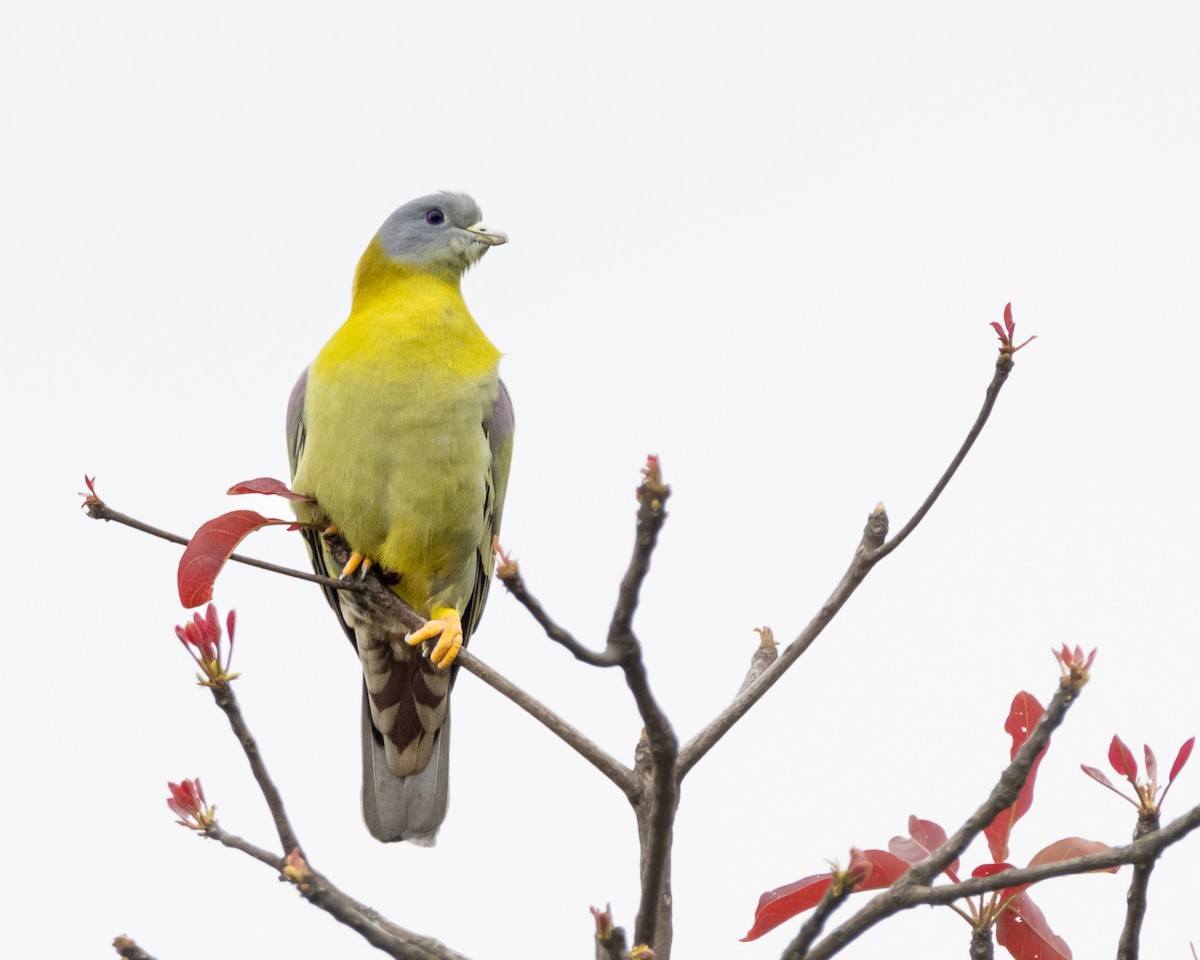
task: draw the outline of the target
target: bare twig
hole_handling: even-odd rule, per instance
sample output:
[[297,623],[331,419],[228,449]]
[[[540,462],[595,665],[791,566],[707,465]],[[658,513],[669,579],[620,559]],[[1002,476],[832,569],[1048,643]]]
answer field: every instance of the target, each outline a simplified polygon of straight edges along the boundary
[[915,529],[932,507],[952,478],[986,425],[999,394],[1014,366],[1011,352],[1001,350],[996,362],[994,376],[985,393],[985,399],[977,417],[961,447],[926,499],[902,529],[876,551],[873,561],[877,562],[898,547]]
[[591,650],[580,642],[568,631],[555,622],[540,603],[528,590],[515,561],[510,561],[498,567],[497,575],[510,594],[527,609],[549,638],[564,647],[579,660],[593,666],[604,667],[618,666],[619,660],[616,651],[608,648],[598,652]]
[[204,829],[202,836],[215,840],[229,848],[237,850],[268,866],[272,867],[278,871],[282,871],[286,856],[280,856],[255,845],[241,837],[227,831],[214,821]]
[[[155,527],[112,509],[97,497],[91,496],[86,498],[83,505],[89,517],[94,519],[115,522],[164,540],[185,546],[189,543],[190,539]],[[228,559],[247,565],[279,574],[319,584],[331,589],[344,590],[361,590],[359,585],[356,581],[334,579],[271,563],[233,552]]]
[[284,807],[282,797],[270,777],[258,747],[242,715],[236,697],[228,683],[218,683],[211,687],[215,702],[224,712],[248,760],[255,779],[272,815],[284,856],[301,846],[289,821]]
[[899,533],[887,542],[888,517],[881,503],[871,514],[850,566],[830,596],[800,634],[784,651],[777,662],[754,683],[739,693],[731,704],[682,748],[676,767],[676,775],[681,780],[690,770],[767,691],[812,644],[877,563],[889,554],[912,533],[931,508],[965,458],[990,416],[999,394],[1013,367],[1011,352],[1002,351],[996,362],[994,375],[987,389],[982,407],[965,440],[926,500]]
[[883,541],[888,529],[888,517],[881,503],[869,516],[861,539],[850,565],[833,592],[795,640],[785,648],[777,661],[748,686],[744,688],[716,718],[682,748],[676,766],[676,776],[680,780],[782,676],[785,671],[808,649],[846,602],[871,569],[870,555]]
[[[1133,877],[1127,895],[1127,914],[1118,945],[1117,960],[1138,960],[1140,945],[1140,933],[1147,907],[1147,896],[1149,881],[1156,862],[1157,855],[1136,862],[1133,867]],[[1159,828],[1159,814],[1157,810],[1140,813],[1134,839],[1149,835]]]
[[806,920],[798,934],[782,953],[781,960],[804,960],[811,945],[820,934],[828,918],[845,900],[853,890],[847,885],[836,891],[832,884],[827,890],[811,916]]
[[456,661],[465,670],[489,685],[539,721],[613,782],[634,803],[641,797],[641,786],[630,769],[618,761],[555,713],[466,650],[461,650]]
[[135,941],[125,935],[118,935],[113,942],[113,946],[118,955],[127,960],[156,960],[153,956],[144,951]]

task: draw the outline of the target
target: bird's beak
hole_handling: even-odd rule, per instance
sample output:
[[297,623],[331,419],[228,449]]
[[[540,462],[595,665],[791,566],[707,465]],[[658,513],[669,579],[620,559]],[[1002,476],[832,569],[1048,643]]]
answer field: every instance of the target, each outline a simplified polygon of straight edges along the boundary
[[489,229],[484,223],[479,222],[465,228],[480,240],[490,246],[501,245],[508,241],[507,235],[501,231]]

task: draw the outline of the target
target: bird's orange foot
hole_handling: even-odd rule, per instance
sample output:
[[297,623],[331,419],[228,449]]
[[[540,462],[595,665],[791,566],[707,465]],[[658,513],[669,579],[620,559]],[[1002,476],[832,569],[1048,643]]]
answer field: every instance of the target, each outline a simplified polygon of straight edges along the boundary
[[405,639],[408,644],[417,645],[437,636],[438,640],[430,655],[430,660],[441,669],[449,667],[458,655],[463,643],[463,631],[459,612],[451,608],[436,608],[432,611],[433,617],[422,628],[407,635]]
[[361,569],[361,573],[364,577],[374,564],[373,559],[364,555],[358,551],[353,551],[341,572],[340,578],[344,580],[349,578],[357,571]]

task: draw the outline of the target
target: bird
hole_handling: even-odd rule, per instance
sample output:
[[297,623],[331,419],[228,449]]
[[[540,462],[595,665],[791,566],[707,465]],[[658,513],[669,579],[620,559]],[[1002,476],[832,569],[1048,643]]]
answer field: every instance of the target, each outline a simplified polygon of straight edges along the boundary
[[458,652],[476,629],[487,598],[511,462],[514,421],[511,399],[497,372],[501,354],[472,317],[461,294],[461,277],[492,247],[507,243],[507,235],[486,225],[476,201],[464,193],[443,192],[412,200],[390,214],[368,245],[354,273],[351,313],[296,382],[287,409],[287,441],[293,491],[309,499],[292,502],[317,574],[338,575],[323,533],[336,531],[352,552],[342,578],[377,565],[394,592],[428,622],[413,633],[345,590],[322,588],[362,663],[362,811],[369,833],[379,841],[432,845],[446,814],[448,795],[449,698]]

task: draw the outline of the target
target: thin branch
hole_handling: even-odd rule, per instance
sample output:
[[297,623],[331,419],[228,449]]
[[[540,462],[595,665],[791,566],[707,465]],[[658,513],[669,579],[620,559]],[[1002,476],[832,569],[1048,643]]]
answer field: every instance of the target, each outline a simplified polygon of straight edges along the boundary
[[351,898],[305,862],[299,843],[284,811],[282,799],[267,772],[259,750],[228,683],[212,686],[213,697],[225,713],[249,761],[256,780],[274,818],[285,856],[279,857],[211,823],[203,835],[242,852],[280,872],[284,878],[292,882],[306,899],[358,933],[371,944],[398,960],[466,960],[463,956],[434,940],[416,935],[382,918],[374,911]]
[[585,735],[539,701],[521,689],[466,650],[461,650],[456,661],[464,669],[506,697],[545,726],[613,782],[634,803],[641,797],[641,788],[632,771],[602,749]]
[[[614,783],[632,802],[641,794],[641,787],[631,770],[612,757],[591,740],[535,698],[528,694],[464,648],[460,652],[455,662],[509,699],[547,727]],[[363,592],[362,602],[379,611],[379,616],[390,618],[412,631],[419,628],[426,622],[386,584],[375,569],[360,581]],[[341,538],[334,536],[325,539],[334,563],[344,565],[350,554],[349,548]]]
[[228,683],[213,684],[211,689],[215,701],[225,714],[247,758],[256,781],[272,815],[284,856],[301,847],[288,818],[283,803],[282,797],[270,777],[256,742],[245,721],[235,695]]
[[905,526],[889,541],[878,549],[873,559],[876,562],[886,556],[899,546],[915,529],[932,507],[952,478],[982,431],[990,416],[999,394],[1014,366],[1012,354],[1001,350],[996,362],[994,376],[985,393],[985,400],[977,417],[961,447],[929,495]]
[[[191,539],[155,527],[112,509],[97,497],[91,496],[86,498],[83,505],[89,517],[94,519],[115,522],[172,543],[186,546]],[[230,560],[282,575],[316,583],[331,589],[357,591],[362,589],[358,582],[330,578],[275,564],[236,553],[229,555]]]
[[665,505],[671,489],[663,482],[657,457],[649,457],[643,472],[643,482],[637,492],[639,504],[634,550],[620,587],[607,638],[607,648],[618,652],[621,667],[643,722],[647,745],[652,762],[649,771],[649,808],[638,811],[644,828],[641,832],[641,897],[635,922],[634,943],[659,947],[664,954],[669,953],[669,942],[659,942],[660,909],[670,916],[668,878],[673,826],[678,804],[679,785],[674,772],[678,753],[678,740],[672,726],[651,692],[639,641],[633,630],[632,621],[657,540],[666,518]]
[[[1117,960],[1137,960],[1139,954],[1141,929],[1147,907],[1147,896],[1149,881],[1156,863],[1156,856],[1134,863],[1132,880],[1127,895],[1127,910],[1125,923],[1118,944]],[[1159,828],[1159,812],[1156,810],[1140,814],[1135,834],[1135,839],[1148,835]]]
[[113,942],[113,946],[118,955],[127,960],[156,960],[153,956],[144,951],[135,941],[125,935],[118,935]]
[[888,516],[880,503],[870,515],[852,561],[834,591],[795,640],[786,647],[776,662],[755,681],[743,689],[718,716],[683,747],[676,765],[676,776],[680,781],[690,770],[762,697],[812,644],[840,610],[871,569],[870,555],[883,541],[888,529]]
[[465,956],[455,951],[436,940],[413,934],[388,922],[386,928],[367,914],[359,903],[346,895],[322,875],[310,870],[307,876],[296,884],[303,897],[358,933],[373,946],[400,960],[468,960]]
[[545,632],[548,638],[566,648],[577,660],[598,667],[610,667],[618,665],[619,661],[616,651],[608,648],[598,652],[589,649],[552,619],[541,604],[529,591],[521,575],[516,561],[502,562],[497,568],[497,576],[509,592],[533,617]]
[[286,856],[280,856],[255,845],[241,837],[224,830],[217,822],[213,822],[203,831],[202,836],[215,840],[227,847],[241,852],[278,871],[282,871]]
[[809,948],[821,932],[828,918],[845,900],[854,889],[848,885],[843,886],[836,894],[832,884],[827,890],[811,916],[806,920],[798,934],[782,953],[781,960],[805,960]]
[[[1028,738],[1002,773],[986,800],[955,833],[925,859],[914,865],[887,890],[874,897],[852,917],[830,933],[810,952],[808,960],[831,956],[882,920],[915,904],[908,892],[913,889],[930,890],[929,883],[958,857],[966,848],[998,815],[1015,801],[1037,758],[1048,745],[1051,734],[1060,725],[1086,679],[1077,682],[1063,682]],[[1007,870],[1003,875],[1007,879],[996,888],[1017,885],[1013,872]],[[927,902],[918,898],[915,903]]]
[[994,374],[985,394],[985,399],[975,421],[952,461],[922,505],[899,533],[885,543],[889,520],[881,503],[872,513],[849,568],[830,596],[800,634],[784,651],[774,666],[766,671],[754,684],[739,693],[731,704],[704,729],[690,740],[681,751],[676,767],[676,776],[681,780],[690,770],[771,687],[796,660],[807,650],[878,562],[888,555],[909,536],[929,511],[958,469],[989,419],[999,394],[1013,367],[1011,352],[1002,351],[996,362]]
[[[1006,871],[986,877],[972,878],[956,884],[946,884],[932,887],[910,886],[901,897],[899,909],[907,909],[914,906],[947,904],[963,898],[1014,886],[1030,884],[1058,877],[1101,871],[1125,865],[1154,860],[1165,850],[1200,828],[1200,803],[1165,827],[1144,836],[1123,847],[1115,847],[1103,852],[1076,858]],[[810,959],[819,956],[815,950]]]

